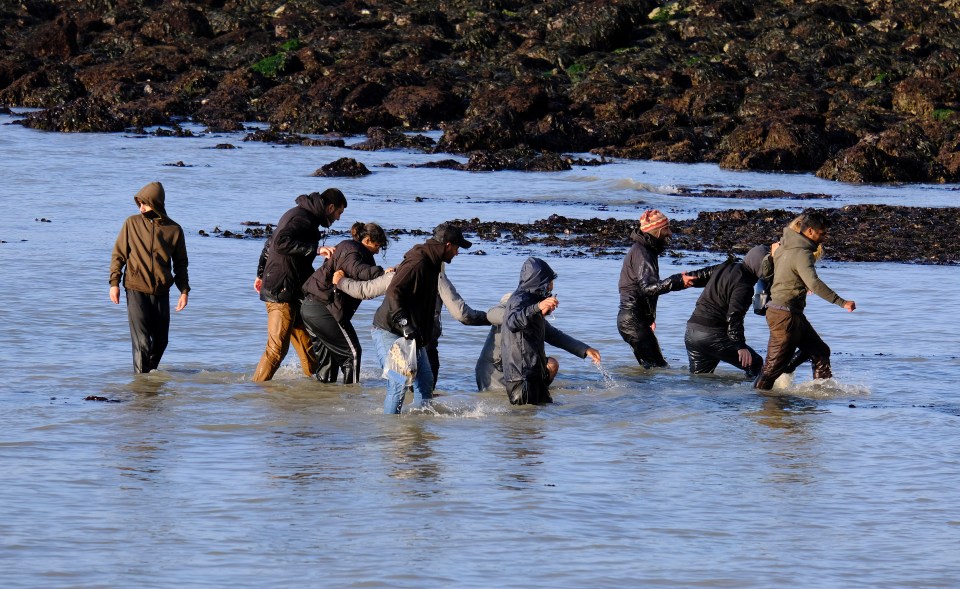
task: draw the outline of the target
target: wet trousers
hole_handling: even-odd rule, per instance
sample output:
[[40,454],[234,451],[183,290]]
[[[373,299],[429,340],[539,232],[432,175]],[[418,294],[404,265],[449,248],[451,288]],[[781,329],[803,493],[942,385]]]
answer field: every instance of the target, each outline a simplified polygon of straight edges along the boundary
[[738,352],[740,346],[729,339],[725,328],[708,327],[688,322],[684,339],[687,352],[690,372],[697,374],[713,373],[717,366],[722,361],[746,372],[748,377],[755,378],[760,372],[764,359],[749,346],[745,346],[751,355],[752,361],[748,368],[744,368],[740,363]]
[[[426,350],[420,346],[417,350],[417,370],[412,383],[414,406],[421,407],[429,403],[433,396],[433,376]],[[384,407],[384,414],[400,414],[408,387],[405,381],[388,378]],[[382,369],[386,365],[389,351],[399,336],[388,331],[373,327],[371,333]]]
[[304,328],[300,314],[300,302],[292,303],[281,303],[267,302],[266,306],[268,317],[268,337],[265,351],[260,360],[252,378],[253,382],[259,382],[271,380],[285,356],[292,342],[299,356],[302,370],[306,376],[313,376],[317,369],[317,361],[312,349],[309,335]]
[[147,373],[157,368],[168,343],[170,313],[169,292],[152,295],[132,290],[126,288],[126,297],[128,316],[132,345],[134,372],[139,373]]
[[624,341],[631,345],[634,354],[637,360],[644,368],[657,367],[664,367],[668,365],[662,354],[658,341],[650,324],[638,318],[632,310],[620,308],[617,318],[617,328]]
[[542,378],[529,377],[520,381],[506,381],[505,383],[510,403],[514,405],[553,403],[553,400],[549,393],[547,380]]
[[301,304],[301,315],[304,326],[310,336],[313,350],[318,362],[315,376],[318,381],[326,383],[336,383],[338,378],[338,373],[343,372],[343,384],[350,384],[359,382],[361,355],[362,350],[355,330],[350,321],[338,322],[329,311],[328,307],[324,303],[307,299]]
[[[769,390],[780,375],[790,370],[791,365],[796,366],[795,359],[809,357],[812,364],[813,378],[818,379],[830,378],[832,374],[830,360],[830,349],[823,341],[803,314],[768,306],[766,316],[770,332],[766,359],[761,373],[753,385],[756,389]],[[802,356],[794,356],[798,348]]]

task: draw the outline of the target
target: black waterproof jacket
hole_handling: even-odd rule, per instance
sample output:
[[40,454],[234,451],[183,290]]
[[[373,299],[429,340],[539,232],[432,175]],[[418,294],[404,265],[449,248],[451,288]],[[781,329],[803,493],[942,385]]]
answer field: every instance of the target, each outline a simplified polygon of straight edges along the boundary
[[414,246],[406,253],[403,260],[397,267],[386,293],[384,301],[375,313],[373,324],[377,327],[389,331],[399,336],[403,335],[400,325],[401,320],[406,319],[420,334],[419,345],[423,345],[433,334],[438,290],[438,280],[443,262],[444,244],[430,238],[425,243]]
[[547,290],[549,283],[556,278],[556,274],[547,263],[540,259],[531,257],[524,262],[518,287],[507,302],[504,320],[501,330],[501,355],[504,382],[508,383],[532,379],[545,379],[547,375],[545,349],[544,349],[546,322],[538,304],[549,295]]
[[656,321],[656,308],[659,295],[683,289],[682,275],[676,274],[662,280],[659,276],[659,255],[665,250],[665,242],[635,228],[630,237],[634,242],[624,259],[618,284],[620,295],[620,309],[630,310],[638,320],[648,324]]
[[298,301],[302,298],[301,284],[313,273],[313,263],[319,243],[323,235],[318,227],[330,227],[332,220],[326,216],[327,201],[322,194],[313,193],[299,196],[295,201],[297,206],[287,211],[279,221],[275,231],[261,254],[261,262],[263,269],[260,299],[267,302],[281,302],[286,303]]
[[336,270],[343,270],[347,277],[362,281],[371,280],[384,274],[384,269],[376,264],[372,253],[361,243],[352,238],[341,242],[335,248],[333,255],[328,259],[307,279],[302,288],[305,296],[314,300],[324,303],[335,320],[339,322],[350,321],[358,308],[361,301],[342,292],[333,285],[332,278]]
[[725,329],[728,338],[740,348],[747,347],[744,331],[744,316],[752,304],[754,289],[760,268],[749,268],[742,262],[734,258],[716,266],[704,270],[711,274],[708,281],[697,301],[695,309],[688,322],[710,328]]

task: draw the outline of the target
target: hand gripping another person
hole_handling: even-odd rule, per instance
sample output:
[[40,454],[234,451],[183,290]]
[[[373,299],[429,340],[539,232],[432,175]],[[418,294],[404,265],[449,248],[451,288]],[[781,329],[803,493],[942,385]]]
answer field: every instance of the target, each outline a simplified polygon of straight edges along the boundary
[[147,373],[157,368],[168,343],[170,314],[169,291],[174,284],[180,292],[175,310],[179,312],[187,306],[190,288],[188,278],[188,259],[183,229],[166,215],[165,192],[161,182],[151,182],[139,190],[133,198],[140,212],[125,219],[112,251],[109,281],[109,298],[115,304],[119,304],[121,279],[125,290],[135,373]]
[[361,300],[348,295],[334,285],[333,276],[337,270],[356,280],[371,280],[385,274],[384,269],[375,263],[374,256],[387,246],[387,236],[378,224],[357,222],[351,228],[352,238],[339,243],[330,255],[303,285],[304,297],[301,307],[301,317],[312,342],[313,350],[317,358],[318,366],[315,376],[319,382],[335,383],[342,371],[344,385],[359,382],[362,349],[351,320],[358,308]]
[[671,232],[668,218],[658,210],[647,210],[640,216],[638,228],[634,229],[630,237],[634,242],[624,259],[619,280],[620,304],[617,319],[618,330],[624,341],[630,344],[636,359],[644,368],[668,366],[655,335],[657,302],[660,295],[694,286],[702,286],[706,281],[705,269],[691,273],[676,274],[661,280],[659,274],[659,257],[666,249]]
[[296,197],[296,206],[290,209],[281,217],[273,234],[264,247],[260,260],[255,288],[266,305],[268,320],[268,337],[265,349],[251,380],[260,382],[272,379],[285,356],[292,342],[300,358],[301,368],[306,376],[313,376],[317,371],[318,363],[300,315],[302,285],[314,272],[313,264],[323,234],[319,227],[328,228],[339,219],[348,203],[339,189],[331,188],[321,193],[311,193]]
[[816,258],[815,253],[828,236],[827,220],[821,212],[804,213],[796,222],[784,229],[781,241],[773,256],[774,274],[770,292],[771,299],[766,308],[766,317],[770,332],[766,360],[754,386],[761,391],[769,390],[780,375],[786,372],[797,350],[811,360],[814,379],[832,378],[830,349],[820,337],[804,315],[807,292],[812,292],[827,301],[851,312],[856,309],[856,302],[843,299],[819,278],[815,269]]

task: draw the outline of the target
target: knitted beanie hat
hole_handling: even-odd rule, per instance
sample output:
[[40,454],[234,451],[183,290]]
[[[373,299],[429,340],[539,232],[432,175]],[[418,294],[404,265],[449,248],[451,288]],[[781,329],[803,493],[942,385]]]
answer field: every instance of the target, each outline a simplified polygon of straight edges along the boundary
[[668,218],[658,210],[654,209],[645,211],[640,217],[639,221],[641,232],[653,232],[667,226],[669,222]]

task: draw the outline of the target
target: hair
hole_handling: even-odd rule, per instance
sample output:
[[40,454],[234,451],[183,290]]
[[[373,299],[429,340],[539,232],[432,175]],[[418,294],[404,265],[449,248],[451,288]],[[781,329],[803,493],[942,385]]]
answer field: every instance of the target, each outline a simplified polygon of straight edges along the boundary
[[799,221],[799,232],[802,233],[811,228],[817,231],[824,231],[828,229],[829,224],[824,214],[820,212],[811,212],[802,214],[798,219]]
[[387,248],[388,242],[385,232],[378,224],[372,223],[365,223],[357,221],[352,225],[350,231],[353,239],[359,242],[368,237],[373,243],[378,245],[385,249]]
[[336,208],[347,208],[347,201],[343,193],[339,189],[333,188],[328,188],[321,193],[321,197],[325,203],[329,205],[332,204]]

